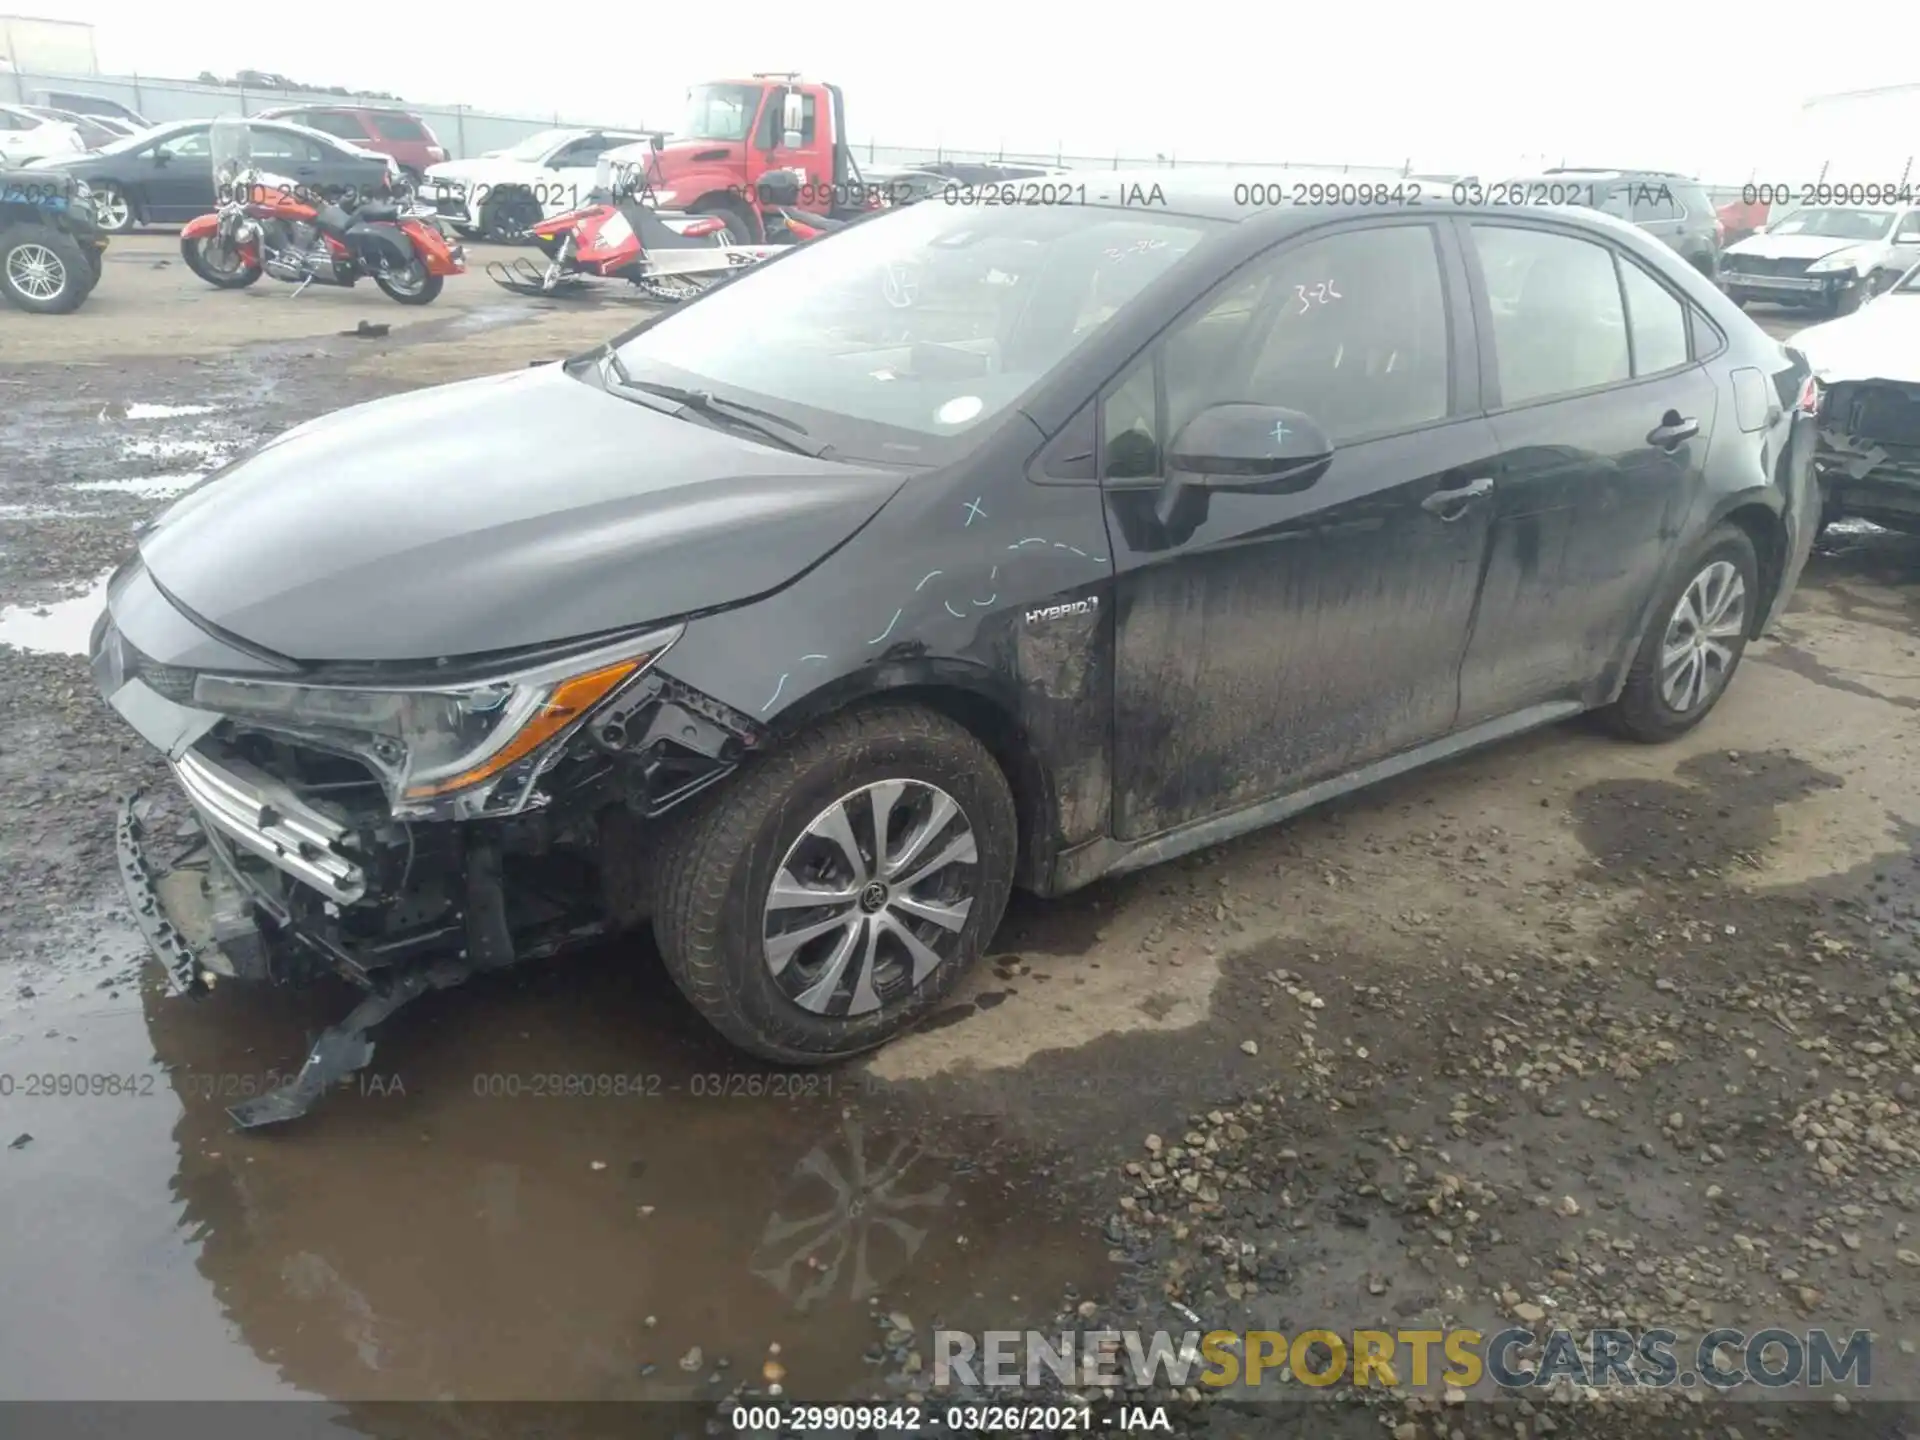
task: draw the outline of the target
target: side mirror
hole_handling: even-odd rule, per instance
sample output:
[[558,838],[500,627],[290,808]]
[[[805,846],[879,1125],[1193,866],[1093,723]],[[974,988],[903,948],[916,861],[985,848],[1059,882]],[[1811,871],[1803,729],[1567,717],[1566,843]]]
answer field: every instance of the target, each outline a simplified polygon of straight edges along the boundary
[[151,158],[156,165],[164,165],[170,162],[173,157],[170,151],[162,147],[152,152]]
[[1911,230],[1904,230],[1896,234],[1893,242],[1897,245],[1920,245],[1920,228]]
[[1292,494],[1309,488],[1322,477],[1332,462],[1335,447],[1316,421],[1300,411],[1245,403],[1228,403],[1208,407],[1185,423],[1168,448],[1168,477],[1154,508],[1161,525],[1171,525],[1181,494],[1189,490]]

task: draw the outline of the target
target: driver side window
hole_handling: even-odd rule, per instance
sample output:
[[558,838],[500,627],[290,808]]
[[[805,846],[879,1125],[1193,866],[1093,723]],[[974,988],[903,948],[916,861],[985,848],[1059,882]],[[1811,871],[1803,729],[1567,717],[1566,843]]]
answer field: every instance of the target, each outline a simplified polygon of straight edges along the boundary
[[207,157],[211,154],[208,130],[198,130],[175,135],[159,143],[147,152],[150,157],[163,151],[177,158]]
[[1158,476],[1166,447],[1192,417],[1212,405],[1240,402],[1294,409],[1313,417],[1336,443],[1406,431],[1446,418],[1450,400],[1450,332],[1435,233],[1427,223],[1369,226],[1291,245],[1257,262],[1175,325],[1105,397],[1102,408],[1103,474],[1112,479]]
[[572,142],[560,150],[549,162],[549,167],[554,169],[590,167],[596,164],[601,153],[612,146],[605,137],[590,137]]

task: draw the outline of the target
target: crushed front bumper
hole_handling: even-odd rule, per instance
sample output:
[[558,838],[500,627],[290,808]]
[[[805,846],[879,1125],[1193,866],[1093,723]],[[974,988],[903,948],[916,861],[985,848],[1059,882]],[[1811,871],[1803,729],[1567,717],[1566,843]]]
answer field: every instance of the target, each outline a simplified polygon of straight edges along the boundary
[[1920,530],[1920,384],[1874,379],[1839,382],[1826,387],[1822,399],[1817,465],[1827,518],[1855,517],[1909,531]]

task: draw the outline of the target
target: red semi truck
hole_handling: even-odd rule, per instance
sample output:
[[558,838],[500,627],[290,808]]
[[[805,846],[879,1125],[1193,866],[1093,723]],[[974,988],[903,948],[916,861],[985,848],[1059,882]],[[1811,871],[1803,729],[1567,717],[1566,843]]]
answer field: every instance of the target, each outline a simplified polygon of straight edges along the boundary
[[723,79],[698,84],[689,89],[683,120],[652,158],[653,201],[663,208],[724,216],[734,237],[759,242],[766,238],[759,208],[753,201],[761,177],[770,171],[789,170],[800,176],[799,198],[791,208],[839,217],[856,214],[883,202],[882,187],[863,182],[847,141],[841,88],[788,73],[759,73],[748,79]]

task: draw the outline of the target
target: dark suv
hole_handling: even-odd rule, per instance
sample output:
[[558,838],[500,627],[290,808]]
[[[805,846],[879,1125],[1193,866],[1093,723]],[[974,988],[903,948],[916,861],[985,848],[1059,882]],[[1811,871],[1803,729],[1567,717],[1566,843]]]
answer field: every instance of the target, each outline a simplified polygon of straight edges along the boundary
[[1054,176],[1071,204],[910,204],[768,261],[570,361],[369,402],[284,432],[164,512],[111,582],[91,661],[107,701],[169,760],[215,858],[193,886],[157,886],[132,812],[120,830],[134,909],[182,978],[343,973],[372,993],[312,1048],[302,1082],[239,1108],[243,1125],[289,1118],[370,1053],[363,1028],[415,994],[592,937],[651,928],[667,968],[698,1010],[737,1045],[780,1062],[817,1065],[874,1047],[932,1012],[994,935],[1012,886],[1051,896],[1227,840],[1359,786],[1594,708],[1636,741],[1670,740],[1702,721],[1799,577],[1817,522],[1812,374],[1672,250],[1593,210],[1452,204],[1248,207],[1246,173]]
[[408,112],[390,108],[341,105],[307,105],[272,109],[261,112],[258,118],[278,118],[329,134],[369,151],[391,156],[416,183],[423,177],[428,166],[446,161],[449,155],[425,120]]
[[1699,181],[1674,172],[1575,167],[1560,167],[1504,184],[1548,197],[1544,203],[1572,203],[1584,205],[1627,220],[1663,241],[1709,279],[1717,278],[1723,228],[1711,197]]

